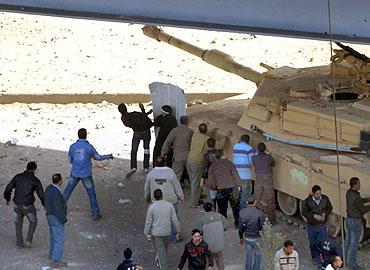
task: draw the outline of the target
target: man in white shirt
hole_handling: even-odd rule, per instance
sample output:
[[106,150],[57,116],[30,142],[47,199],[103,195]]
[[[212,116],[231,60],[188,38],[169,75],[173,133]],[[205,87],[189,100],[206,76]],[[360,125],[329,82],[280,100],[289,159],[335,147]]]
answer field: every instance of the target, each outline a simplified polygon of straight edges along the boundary
[[[179,180],[173,170],[165,165],[166,159],[161,156],[157,156],[155,163],[155,167],[148,173],[145,184],[144,189],[145,198],[147,202],[154,202],[154,191],[158,189],[162,190],[163,199],[173,204],[177,216],[178,218],[178,202],[184,200],[184,196],[182,188]],[[172,227],[171,238],[171,242],[177,242],[176,237],[176,231],[174,227]]]
[[274,270],[299,270],[299,257],[298,253],[294,249],[294,243],[290,240],[285,240],[284,244],[283,248],[282,248],[276,252],[275,256],[274,265]]
[[331,263],[324,269],[327,270],[336,270],[341,268],[342,266],[342,260],[340,256],[333,256],[331,259]]

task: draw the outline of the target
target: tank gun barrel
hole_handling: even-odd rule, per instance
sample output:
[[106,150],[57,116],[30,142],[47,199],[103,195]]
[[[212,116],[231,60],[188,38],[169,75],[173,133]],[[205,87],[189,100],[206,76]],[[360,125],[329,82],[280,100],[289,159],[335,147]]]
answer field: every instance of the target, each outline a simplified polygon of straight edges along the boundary
[[141,29],[145,35],[158,41],[162,41],[196,56],[200,58],[207,63],[228,72],[233,73],[247,80],[249,80],[257,84],[258,84],[258,79],[261,75],[261,73],[253,69],[244,66],[238,63],[229,55],[221,51],[215,49],[209,50],[205,50],[182,40],[170,35],[166,33],[161,29],[157,27],[153,26],[146,26]]

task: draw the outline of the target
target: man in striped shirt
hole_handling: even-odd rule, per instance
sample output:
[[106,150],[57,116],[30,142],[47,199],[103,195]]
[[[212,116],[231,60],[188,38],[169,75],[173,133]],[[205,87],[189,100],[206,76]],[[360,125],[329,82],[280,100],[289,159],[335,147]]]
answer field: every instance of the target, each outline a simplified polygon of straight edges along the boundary
[[246,202],[251,195],[252,191],[252,173],[251,169],[252,161],[252,157],[255,153],[255,149],[249,145],[250,139],[249,135],[245,134],[241,136],[239,143],[235,144],[233,150],[233,162],[241,179],[242,187],[241,199],[240,201],[243,208],[246,206]]

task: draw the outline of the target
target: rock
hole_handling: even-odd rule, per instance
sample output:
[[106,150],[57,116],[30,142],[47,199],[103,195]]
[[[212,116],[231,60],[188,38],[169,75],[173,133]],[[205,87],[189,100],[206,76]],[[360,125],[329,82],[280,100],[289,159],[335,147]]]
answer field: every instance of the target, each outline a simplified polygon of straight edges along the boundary
[[118,203],[123,204],[133,204],[132,200],[128,199],[119,199]]

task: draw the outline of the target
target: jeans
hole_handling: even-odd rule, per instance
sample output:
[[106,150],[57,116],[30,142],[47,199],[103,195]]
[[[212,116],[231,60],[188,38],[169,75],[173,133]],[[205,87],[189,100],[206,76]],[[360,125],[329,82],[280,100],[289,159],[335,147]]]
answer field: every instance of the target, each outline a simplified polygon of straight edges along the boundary
[[137,153],[139,145],[141,140],[143,140],[144,154],[144,161],[143,165],[144,169],[148,169],[149,168],[150,150],[150,143],[151,137],[150,130],[146,130],[148,131],[134,132],[132,140],[131,151],[131,169],[137,168]]
[[202,163],[198,163],[188,160],[187,163],[187,169],[191,186],[191,197],[190,202],[192,207],[196,207],[198,206],[201,195],[200,181],[202,174],[202,167],[203,169]]
[[21,247],[24,245],[22,229],[23,229],[23,221],[25,216],[26,216],[29,222],[29,226],[27,235],[26,240],[27,242],[32,243],[34,233],[35,233],[37,222],[36,208],[33,204],[28,206],[21,205],[19,204],[15,204],[14,207],[14,211],[16,214],[15,222],[16,234],[16,238],[17,246]]
[[94,182],[92,176],[84,177],[78,177],[70,176],[68,180],[68,184],[63,193],[63,194],[66,201],[67,203],[75,187],[78,183],[81,180],[84,187],[86,191],[88,196],[93,217],[97,217],[100,215],[100,211],[97,200],[95,190]]
[[64,252],[65,231],[63,222],[62,224],[57,217],[53,215],[46,215],[49,226],[50,237],[49,254],[53,261],[58,262],[62,260]]
[[234,218],[234,225],[237,227],[239,223],[240,199],[240,195],[238,198],[236,195],[236,189],[235,187],[233,188],[223,189],[218,191],[216,194],[216,200],[218,208],[218,212],[226,218],[227,218],[227,212],[228,204],[230,201],[230,205],[231,205]]
[[[171,226],[171,242],[177,242],[176,235],[177,234],[175,226],[172,223]],[[174,203],[173,206],[175,210],[177,217],[178,218],[179,218],[178,211],[178,203]]]
[[159,269],[164,270],[170,269],[168,267],[167,253],[169,245],[170,237],[171,236],[153,236],[153,240],[156,253],[158,257],[159,263]]
[[242,189],[240,203],[241,208],[245,208],[246,206],[246,201],[248,200],[252,193],[252,180],[250,179],[246,180],[241,181],[241,187]]
[[245,270],[260,270],[261,268],[261,253],[259,248],[256,243],[258,239],[253,239],[245,238],[245,250],[246,254],[245,261]]
[[357,263],[357,251],[362,228],[363,225],[361,219],[349,218],[348,216],[345,221],[347,230],[344,244],[346,260],[348,268],[349,267],[355,268],[358,266]]
[[320,255],[315,247],[315,242],[319,239],[325,237],[327,234],[326,224],[314,226],[309,224],[308,223],[307,228],[308,238],[310,246],[311,258],[317,260]]

